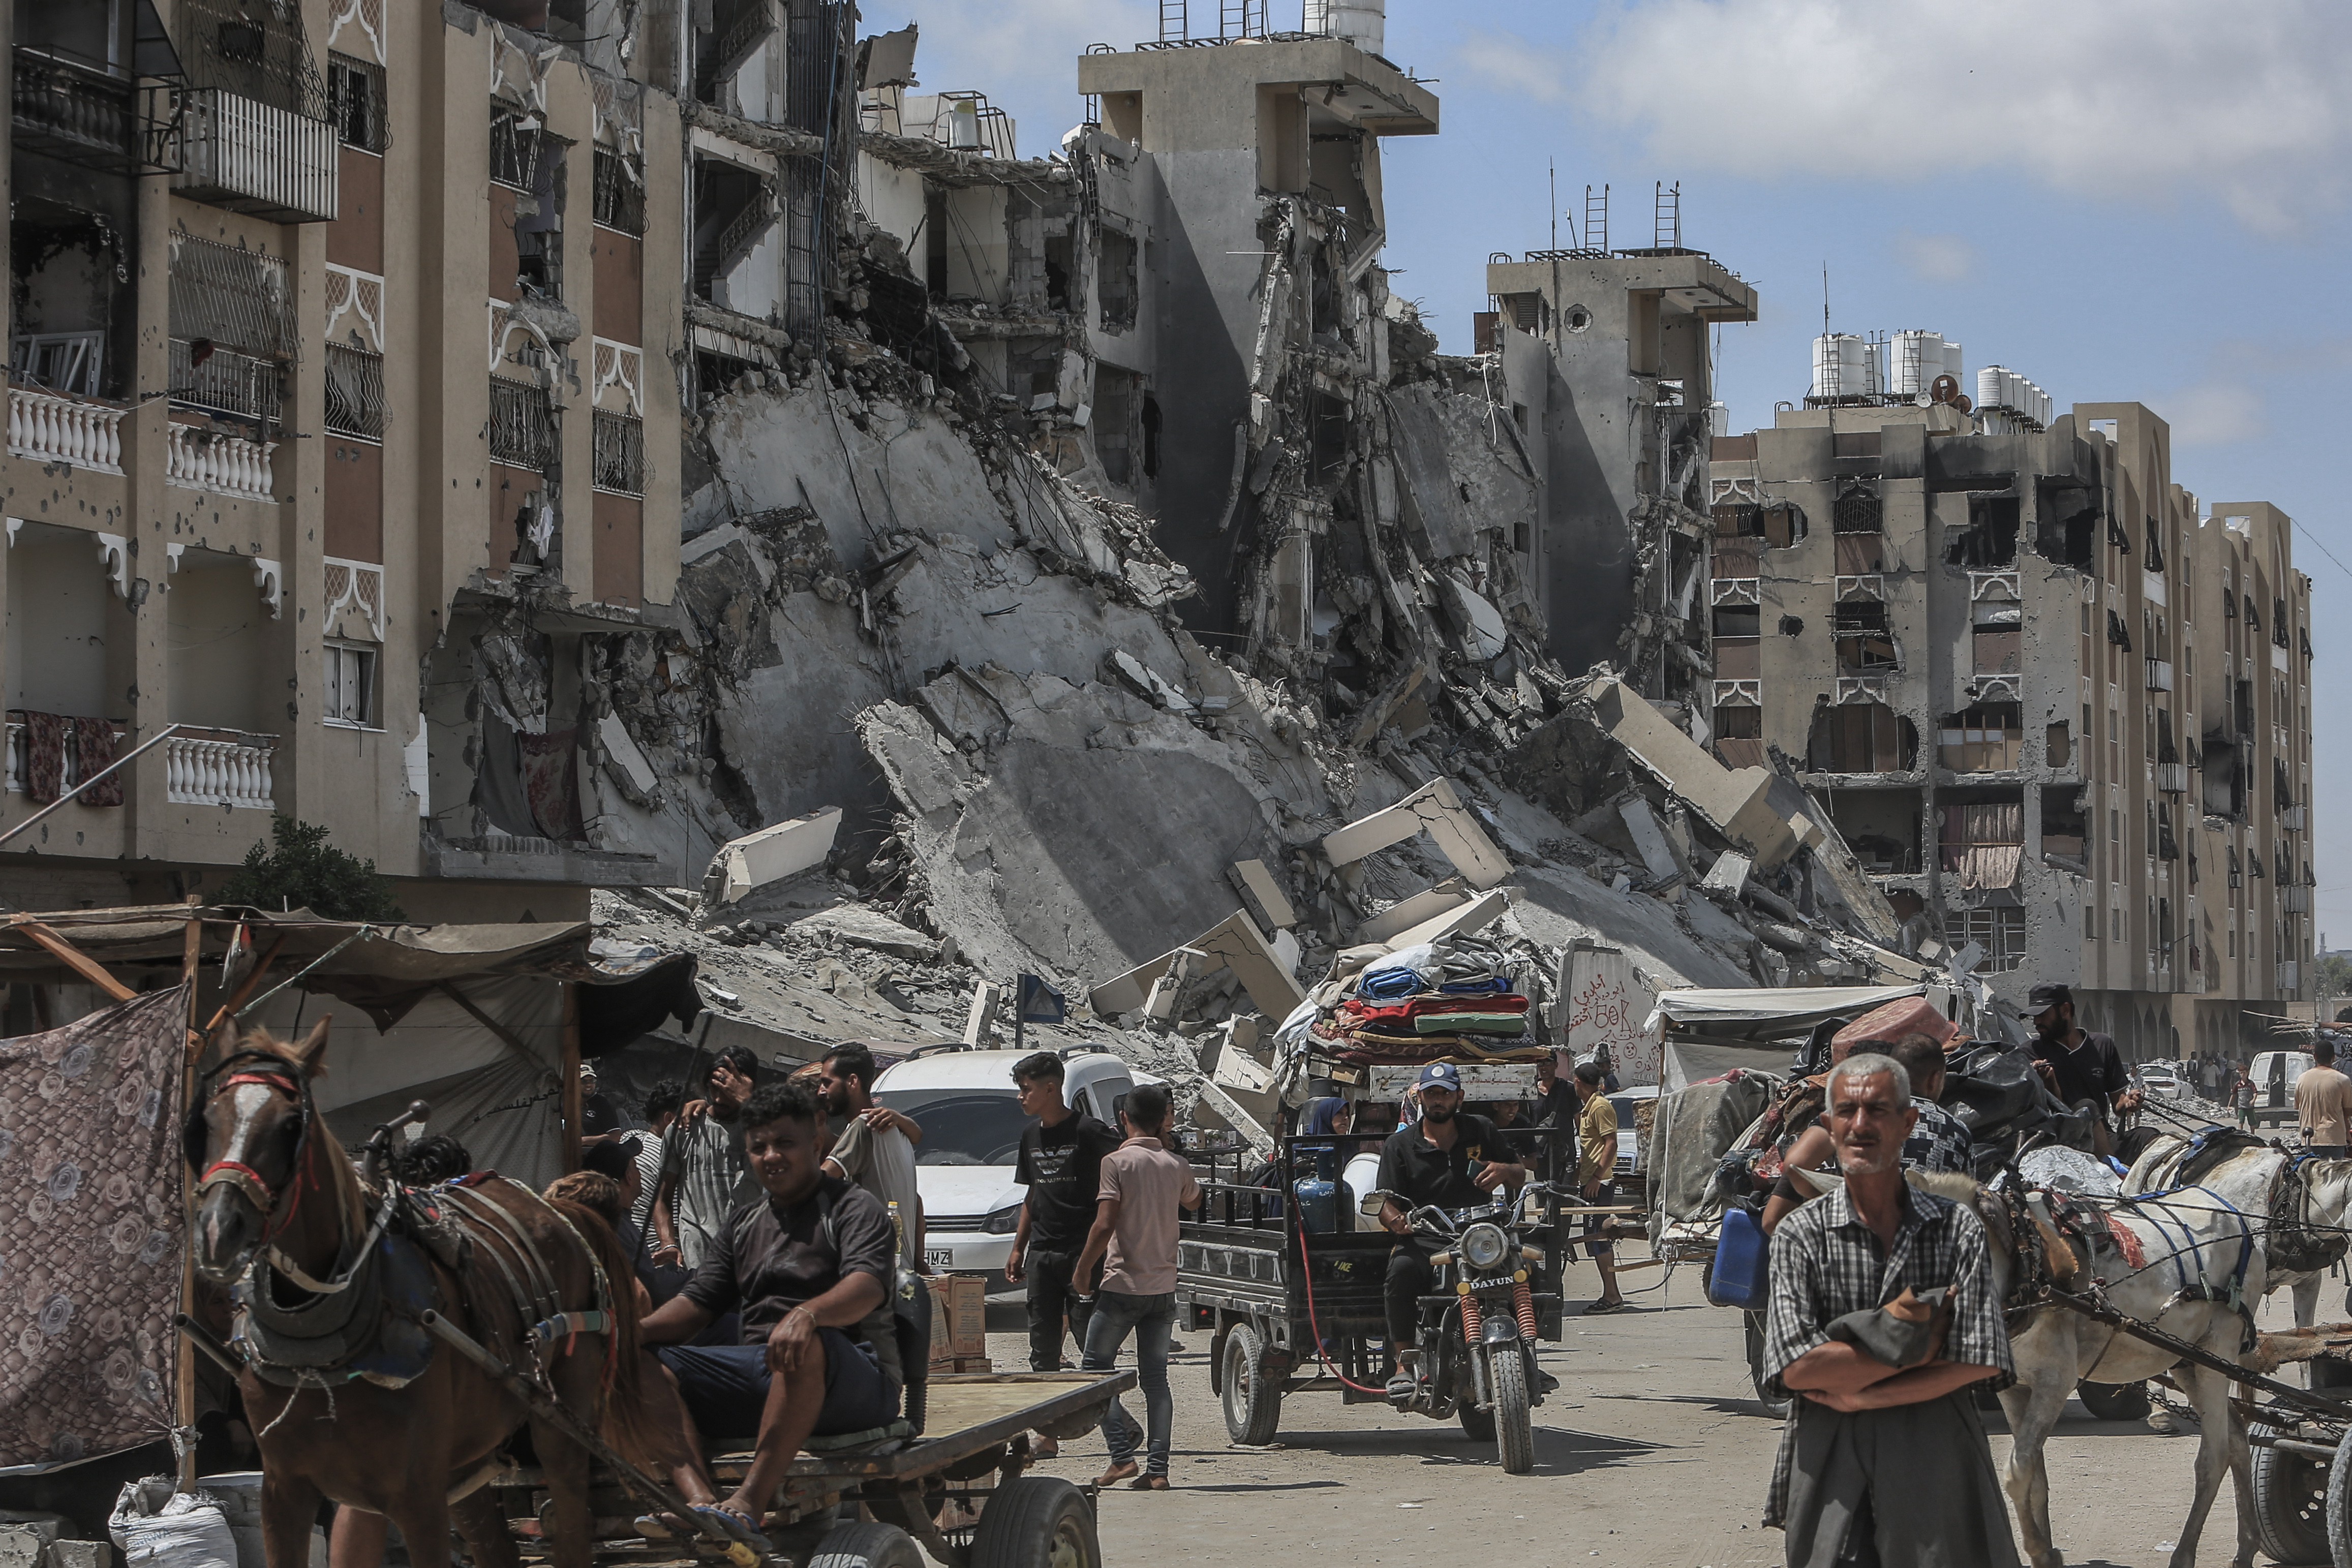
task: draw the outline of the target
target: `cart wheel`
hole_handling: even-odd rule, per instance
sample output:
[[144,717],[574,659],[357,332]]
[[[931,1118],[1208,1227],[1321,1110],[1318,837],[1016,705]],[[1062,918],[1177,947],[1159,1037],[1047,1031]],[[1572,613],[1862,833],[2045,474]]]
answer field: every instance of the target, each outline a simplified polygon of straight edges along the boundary
[[[2252,1448],[2252,1473],[2255,1522],[2263,1551],[2282,1564],[2328,1563],[2332,1561],[2327,1528],[2332,1479],[2328,1463],[2305,1454],[2266,1447]],[[2250,1436],[2277,1435],[2273,1428],[2258,1424],[2250,1428]]]
[[1495,1410],[1491,1424],[1495,1431],[1502,1465],[1507,1473],[1517,1475],[1531,1472],[1534,1463],[1526,1359],[1516,1346],[1497,1347],[1488,1351],[1490,1384],[1494,1393]]
[[851,1522],[835,1526],[822,1538],[807,1563],[807,1568],[925,1568],[924,1554],[909,1534],[896,1526],[876,1522]]
[[2347,1428],[2345,1437],[2340,1440],[2326,1479],[2324,1523],[2330,1551],[2329,1562],[2337,1568],[2352,1568],[2352,1428]]
[[1278,1428],[1281,1388],[1265,1376],[1261,1369],[1263,1341],[1255,1325],[1237,1322],[1227,1333],[1223,1359],[1221,1402],[1231,1441],[1244,1446],[1259,1447],[1272,1442]]
[[1761,1314],[1743,1311],[1745,1353],[1755,1396],[1774,1417],[1786,1416],[1790,1401],[1774,1397],[1769,1391],[1763,1367],[1764,1343],[1763,1322]]
[[[1094,1511],[1076,1485],[1059,1477],[1024,1475],[988,1495],[971,1547],[970,1568],[1102,1568]],[[909,1559],[908,1568],[920,1561]]]
[[2109,1385],[2086,1382],[2078,1382],[2075,1394],[2094,1418],[2115,1421],[2134,1421],[2145,1419],[2150,1409],[2150,1399],[2145,1384]]

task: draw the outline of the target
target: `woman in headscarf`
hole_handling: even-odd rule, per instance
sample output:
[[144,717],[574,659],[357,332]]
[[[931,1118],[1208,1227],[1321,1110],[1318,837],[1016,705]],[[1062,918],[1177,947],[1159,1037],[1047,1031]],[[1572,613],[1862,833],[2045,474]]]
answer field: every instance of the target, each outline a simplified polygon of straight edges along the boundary
[[1350,1130],[1353,1120],[1353,1107],[1343,1097],[1329,1096],[1309,1102],[1303,1113],[1298,1134],[1306,1136],[1344,1134]]

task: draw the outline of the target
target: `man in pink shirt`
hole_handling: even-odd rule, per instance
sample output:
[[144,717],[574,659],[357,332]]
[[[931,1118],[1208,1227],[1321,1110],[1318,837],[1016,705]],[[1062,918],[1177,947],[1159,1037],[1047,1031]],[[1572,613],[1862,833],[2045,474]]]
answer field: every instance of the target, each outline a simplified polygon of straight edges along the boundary
[[1134,1454],[1144,1434],[1117,1399],[1108,1408],[1101,1426],[1113,1460],[1097,1485],[1128,1479],[1136,1490],[1168,1490],[1173,1402],[1167,1378],[1167,1359],[1174,1324],[1180,1210],[1198,1205],[1201,1192],[1188,1162],[1169,1148],[1170,1094],[1164,1085],[1145,1082],[1129,1091],[1119,1110],[1126,1142],[1101,1159],[1097,1214],[1073,1270],[1073,1279],[1087,1280],[1096,1260],[1108,1256],[1087,1333],[1082,1366],[1088,1371],[1110,1371],[1129,1332],[1136,1332],[1139,1381],[1145,1397],[1149,1430],[1146,1469],[1139,1474]]

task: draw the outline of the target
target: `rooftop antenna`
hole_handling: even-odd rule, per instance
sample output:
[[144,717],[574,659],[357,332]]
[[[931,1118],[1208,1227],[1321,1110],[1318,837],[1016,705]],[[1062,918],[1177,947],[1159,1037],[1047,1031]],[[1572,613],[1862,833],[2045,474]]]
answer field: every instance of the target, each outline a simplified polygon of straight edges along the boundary
[[1556,160],[1548,159],[1548,174],[1549,183],[1550,230],[1550,248],[1557,253],[1559,212],[1557,198]]
[[1825,258],[1822,267],[1824,313],[1823,319],[1824,326],[1823,329],[1825,337],[1830,333],[1831,324],[1830,294],[1829,273]]

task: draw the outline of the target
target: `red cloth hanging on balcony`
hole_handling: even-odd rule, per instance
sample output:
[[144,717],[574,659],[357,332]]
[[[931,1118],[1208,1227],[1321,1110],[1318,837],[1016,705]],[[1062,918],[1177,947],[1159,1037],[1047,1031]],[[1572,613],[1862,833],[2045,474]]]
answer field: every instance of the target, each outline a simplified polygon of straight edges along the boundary
[[[78,779],[86,779],[113,765],[116,758],[114,735],[111,724],[102,717],[75,719],[74,727]],[[121,774],[117,773],[80,789],[77,798],[82,805],[92,807],[120,807],[125,802]]]
[[30,800],[44,805],[56,801],[63,792],[67,717],[61,715],[27,710],[21,713],[25,727],[25,792]]

